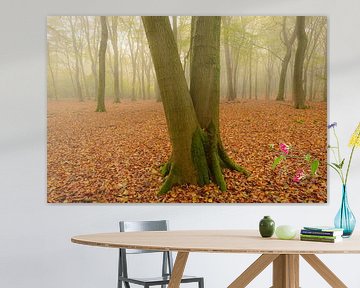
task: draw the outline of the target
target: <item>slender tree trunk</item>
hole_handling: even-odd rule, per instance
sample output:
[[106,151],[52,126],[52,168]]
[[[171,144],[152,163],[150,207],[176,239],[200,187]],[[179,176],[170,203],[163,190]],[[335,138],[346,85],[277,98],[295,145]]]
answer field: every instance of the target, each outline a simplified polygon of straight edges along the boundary
[[82,57],[79,57],[79,59],[81,71],[84,87],[86,95],[86,98],[89,99],[90,99],[90,95],[87,83],[86,75],[83,62]]
[[270,53],[268,55],[267,64],[267,68],[266,66],[267,72],[266,90],[265,98],[266,100],[270,100],[271,98],[272,86],[271,86],[273,78],[273,62],[271,58]]
[[119,72],[120,76],[119,84],[120,86],[120,97],[124,97],[125,92],[124,89],[124,69],[123,67],[121,53],[120,55],[119,64],[120,74]]
[[246,97],[246,93],[247,83],[246,79],[247,81],[247,65],[245,65],[243,70],[242,89],[241,98],[245,99]]
[[111,18],[112,30],[111,41],[113,49],[114,56],[113,57],[114,66],[113,67],[114,87],[114,103],[120,103],[120,96],[119,75],[119,59],[118,38],[118,33],[117,29],[118,25],[118,16],[112,16]]
[[147,99],[150,99],[151,97],[151,91],[150,87],[151,83],[151,75],[150,64],[147,60],[147,64],[146,62],[145,67],[146,85],[146,91]]
[[139,45],[137,43],[136,50],[135,49],[135,41],[131,38],[133,37],[129,37],[129,45],[131,57],[132,69],[132,79],[131,96],[131,100],[134,101],[136,100],[136,81],[137,65],[137,61]]
[[303,71],[305,55],[305,52],[307,44],[307,38],[305,30],[305,16],[296,16],[296,25],[295,29],[296,29],[297,40],[298,44],[295,57],[294,72],[293,82],[294,106],[297,109],[302,109],[306,108],[305,101],[305,96],[303,82],[304,78]]
[[311,63],[311,71],[310,76],[309,93],[309,98],[312,102],[314,99],[314,79],[315,75],[314,70],[314,60],[312,60]]
[[58,100],[57,90],[54,74],[51,61],[50,56],[49,47],[48,50],[48,66],[50,73],[52,81],[53,91],[53,95],[54,93],[53,98],[56,100]]
[[141,58],[141,85],[142,97],[144,101],[146,98],[145,81],[145,54],[143,39],[141,42],[141,52],[140,50]]
[[[159,84],[170,137],[173,149],[171,159],[164,174],[168,175],[166,180],[160,191],[160,194],[166,193],[173,185],[188,183],[203,185],[209,183],[211,177],[218,184],[221,190],[226,190],[226,185],[221,171],[222,165],[228,167],[232,162],[224,151],[219,136],[218,128],[219,100],[219,77],[220,69],[219,64],[220,46],[220,17],[193,17],[193,21],[196,21],[191,63],[191,97],[188,89],[185,77],[177,51],[177,48],[168,17],[149,17],[142,17]],[[243,168],[236,166],[241,171],[248,174]]]
[[[231,57],[229,41],[229,37],[228,28],[227,30],[225,26],[224,34],[224,48],[226,65],[227,77],[227,88],[228,86],[227,93],[227,101],[231,101],[236,99],[235,91],[233,81],[233,69],[231,61]],[[230,26],[230,19],[227,15],[222,18],[225,25],[226,26]]]
[[70,60],[69,53],[66,48],[65,52],[66,60],[67,60],[66,62],[68,70],[72,85],[74,93],[74,96],[77,97],[77,94],[76,87],[73,75],[72,69],[70,64]]
[[284,101],[285,99],[285,84],[288,67],[291,57],[292,51],[292,47],[296,37],[295,28],[293,31],[290,37],[291,38],[289,38],[287,30],[286,21],[287,17],[286,16],[283,18],[282,33],[283,37],[286,48],[286,52],[285,56],[282,61],[281,71],[280,76],[279,84],[278,93],[276,100],[279,101]]
[[232,62],[234,66],[233,67],[233,91],[235,99],[237,98],[238,92],[238,81],[239,75],[238,77],[239,65],[239,61],[240,49],[234,49],[233,47],[232,52],[233,50],[235,55]]
[[252,99],[252,47],[250,48],[249,65],[249,97],[247,98]]
[[323,93],[323,98],[322,96],[323,101],[327,101],[328,85],[327,77],[328,73],[328,64],[327,47],[327,41],[325,38],[324,51],[324,57],[325,63],[323,71],[324,86]]
[[80,71],[79,54],[75,33],[75,29],[72,18],[76,16],[68,16],[69,21],[71,29],[72,41],[73,48],[75,56],[75,74],[76,90],[76,94],[79,100],[79,101],[83,101],[83,97],[82,92],[80,81]]
[[[94,84],[94,92],[93,94],[95,99],[98,89],[98,80],[97,69],[96,64],[94,60],[94,54],[91,47],[90,36],[90,31],[89,33],[90,28],[89,21],[87,16],[84,16],[80,19],[82,19],[82,21],[86,37],[87,47],[90,60],[91,64],[91,70],[93,78]],[[96,46],[95,49],[96,51]]]
[[255,100],[258,100],[258,59],[256,60],[255,71],[255,77],[254,92]]
[[98,96],[97,107],[96,112],[104,112],[106,111],[105,106],[105,87],[106,63],[106,54],[108,35],[108,30],[107,25],[106,16],[100,16],[101,26],[101,37],[99,53],[99,77],[98,92]]

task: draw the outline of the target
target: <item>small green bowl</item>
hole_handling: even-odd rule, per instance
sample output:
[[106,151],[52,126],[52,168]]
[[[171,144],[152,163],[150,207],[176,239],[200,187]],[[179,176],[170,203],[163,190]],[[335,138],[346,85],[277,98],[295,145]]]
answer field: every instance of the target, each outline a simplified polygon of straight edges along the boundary
[[288,225],[282,225],[277,227],[275,233],[278,238],[284,240],[288,240],[292,239],[296,236],[297,232],[297,229],[292,226]]

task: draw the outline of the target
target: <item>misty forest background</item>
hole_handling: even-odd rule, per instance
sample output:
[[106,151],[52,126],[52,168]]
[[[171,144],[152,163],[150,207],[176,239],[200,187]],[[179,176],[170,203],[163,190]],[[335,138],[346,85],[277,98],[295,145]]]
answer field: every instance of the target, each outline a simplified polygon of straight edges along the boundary
[[[201,17],[193,16],[147,17],[126,16],[50,16],[47,23],[48,95],[48,202],[223,202],[229,203],[250,202],[326,202],[326,121],[327,81],[327,18],[318,16],[296,17],[262,16]],[[191,95],[198,118],[200,133],[205,153],[206,177],[200,179],[202,167],[190,167],[197,176],[196,180],[184,172],[173,173],[189,164],[177,162],[175,133],[174,118],[168,109],[174,104],[167,88],[177,83],[180,88],[174,95]],[[204,128],[192,90],[211,95],[207,102],[200,102],[203,107],[212,103],[217,107],[211,114],[212,120]],[[281,143],[289,145],[292,152],[274,168],[274,160],[284,153],[278,148]],[[212,159],[212,132],[217,135],[215,141],[218,150]],[[310,158],[320,162],[315,174],[311,172]],[[293,181],[300,168],[306,176],[300,181]],[[184,123],[189,121],[188,113],[183,113]],[[167,59],[174,61],[174,65],[165,65]],[[205,67],[209,61],[213,63],[213,68]],[[186,147],[187,143],[179,141],[179,146]],[[168,24],[171,30],[171,37],[166,29]],[[195,126],[192,136],[198,133]],[[175,52],[170,52],[174,42]],[[178,58],[180,69],[176,68]],[[219,162],[214,164],[213,158]]]

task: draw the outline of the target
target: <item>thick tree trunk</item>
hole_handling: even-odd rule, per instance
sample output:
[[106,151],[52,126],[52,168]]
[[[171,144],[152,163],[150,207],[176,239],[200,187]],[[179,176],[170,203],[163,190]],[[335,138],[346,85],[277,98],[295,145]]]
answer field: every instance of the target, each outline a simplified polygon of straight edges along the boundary
[[171,30],[170,22],[168,17],[142,17],[158,81],[167,122],[168,129],[173,149],[171,158],[165,167],[164,174],[168,175],[159,193],[164,195],[173,185],[186,183],[203,185],[209,183],[211,179],[218,184],[221,190],[226,190],[226,186],[221,169],[225,167],[236,169],[248,175],[246,170],[234,164],[226,154],[221,143],[219,135],[219,77],[220,69],[219,64],[220,46],[220,17],[192,17],[195,22],[195,34],[191,58],[191,97],[188,89],[185,77],[177,51],[176,43]]
[[[202,178],[203,182],[199,181],[202,184],[207,184],[211,178],[219,186],[222,191],[226,191],[226,184],[222,172],[222,168],[230,168],[247,174],[248,172],[243,168],[237,165],[229,158],[224,150],[221,140],[219,130],[219,115],[220,93],[220,37],[221,17],[196,17],[195,28],[195,39],[193,45],[193,59],[191,63],[190,84],[190,92],[199,124],[202,129],[201,132],[203,139],[203,148],[197,147],[203,149],[206,155],[207,162],[200,158],[195,162],[199,162],[197,171]],[[210,170],[210,175],[206,172]]]
[[173,185],[189,183],[197,184],[197,172],[192,156],[192,142],[195,132],[199,130],[197,119],[181,64],[178,54],[176,44],[168,17],[161,16],[157,17],[143,16],[142,19],[147,37],[158,81],[165,113],[169,135],[172,145],[172,153],[171,164],[169,170],[169,174],[159,193],[163,194],[169,191]]
[[292,51],[292,47],[296,37],[295,28],[293,31],[289,39],[287,32],[286,21],[287,17],[285,16],[283,19],[282,32],[283,38],[286,48],[286,52],[285,56],[282,61],[281,71],[280,76],[279,84],[278,93],[276,100],[279,101],[284,101],[285,99],[285,84],[288,67],[291,57]]
[[296,28],[297,41],[298,43],[295,58],[294,70],[293,83],[294,107],[297,109],[302,109],[306,108],[305,101],[305,97],[303,77],[304,69],[303,70],[304,64],[305,54],[307,43],[307,38],[305,30],[305,16],[296,16],[296,25],[295,30]]
[[114,103],[120,103],[120,97],[119,76],[119,61],[118,40],[118,34],[117,30],[118,22],[118,16],[113,16],[111,17],[112,21],[112,34],[111,41],[113,49],[114,55],[113,60],[114,64],[113,68],[114,86]]
[[175,41],[177,44],[177,48],[178,46],[178,36],[177,21],[177,16],[172,16],[172,27]]
[[97,103],[97,107],[96,112],[104,112],[106,111],[105,106],[105,73],[106,75],[105,67],[106,69],[105,63],[108,35],[108,30],[106,20],[106,16],[100,16],[101,26],[101,37],[99,53],[99,78]]

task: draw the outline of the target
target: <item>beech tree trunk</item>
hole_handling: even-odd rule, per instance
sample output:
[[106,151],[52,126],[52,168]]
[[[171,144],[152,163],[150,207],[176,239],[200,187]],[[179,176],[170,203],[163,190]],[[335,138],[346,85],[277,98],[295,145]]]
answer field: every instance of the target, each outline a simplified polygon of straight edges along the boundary
[[327,97],[328,91],[327,90],[328,84],[327,78],[328,70],[328,64],[327,47],[327,41],[326,39],[324,46],[325,63],[323,71],[323,74],[324,86],[322,98],[323,101],[327,101]]
[[278,93],[276,100],[279,101],[284,101],[285,99],[285,84],[287,71],[288,67],[291,57],[292,51],[292,47],[296,36],[295,29],[293,31],[289,39],[286,25],[286,21],[287,17],[285,16],[283,19],[282,32],[283,38],[286,48],[286,52],[285,56],[282,61],[281,71],[280,76],[279,84]]
[[167,122],[168,130],[173,150],[169,162],[164,166],[163,173],[167,177],[158,194],[163,194],[169,191],[174,184],[195,184],[202,185],[207,184],[212,180],[219,186],[222,191],[226,191],[226,185],[222,172],[223,167],[235,169],[247,175],[249,174],[245,169],[233,163],[224,151],[219,135],[220,63],[220,33],[221,17],[193,17],[195,33],[191,55],[191,86],[189,91],[178,53],[177,47],[168,17],[143,16],[142,18],[146,33],[158,81]]
[[306,109],[305,101],[304,80],[303,82],[304,72],[304,66],[305,54],[307,43],[307,38],[305,30],[305,16],[297,16],[296,19],[296,26],[295,26],[297,38],[297,48],[295,58],[294,68],[293,83],[294,107],[297,109]]
[[157,17],[149,16],[143,16],[142,19],[147,37],[154,65],[166,117],[167,125],[172,147],[172,156],[171,161],[165,174],[169,174],[159,193],[163,194],[169,191],[173,185],[189,183],[197,184],[197,175],[196,168],[192,159],[192,139],[195,132],[198,128],[198,124],[195,112],[185,78],[177,50],[177,46],[173,34],[168,17],[162,16]]
[[106,54],[108,35],[106,16],[100,16],[101,26],[101,38],[99,52],[99,81],[98,88],[97,107],[96,112],[104,112],[106,111],[105,106],[105,75],[106,70],[105,72],[106,65],[105,67]]
[[114,85],[114,103],[120,103],[120,98],[119,77],[119,60],[118,39],[118,34],[117,30],[118,22],[118,16],[112,16],[111,18],[112,30],[112,34],[111,41],[113,49],[114,54],[113,58],[114,65],[113,69]]
[[176,43],[178,44],[178,36],[177,21],[177,16],[172,16],[172,25],[174,37]]
[[79,101],[83,101],[83,97],[82,92],[80,81],[80,68],[79,53],[76,38],[75,34],[75,30],[74,25],[72,20],[72,16],[70,16],[68,17],[69,21],[71,30],[72,39],[72,43],[75,56],[75,74],[76,90],[76,94]]
[[[236,89],[233,82],[233,69],[232,65],[230,49],[229,40],[229,35],[227,29],[224,32],[224,48],[226,65],[227,79],[227,100],[231,101],[236,99],[236,92],[235,94]],[[221,19],[223,19],[223,23],[227,26],[231,23],[229,19],[231,19],[226,16],[225,16]]]
[[57,91],[56,83],[53,70],[51,60],[49,59],[51,59],[49,51],[49,47],[47,50],[48,50],[48,55],[47,53],[48,59],[48,66],[50,73],[52,81],[53,91],[53,97],[51,97],[55,99],[58,100]]
[[[80,19],[82,19],[82,22],[86,37],[87,46],[88,50],[89,57],[91,62],[91,69],[94,82],[94,89],[93,98],[97,97],[95,96],[98,90],[98,79],[96,63],[94,59],[96,57],[92,54],[96,55],[96,47],[94,47],[95,52],[93,53],[91,46],[90,37],[90,30],[89,32],[90,27],[89,23],[88,16],[84,16]],[[93,29],[96,30],[96,27]]]

